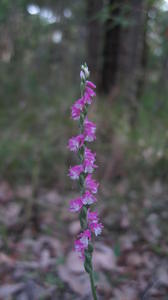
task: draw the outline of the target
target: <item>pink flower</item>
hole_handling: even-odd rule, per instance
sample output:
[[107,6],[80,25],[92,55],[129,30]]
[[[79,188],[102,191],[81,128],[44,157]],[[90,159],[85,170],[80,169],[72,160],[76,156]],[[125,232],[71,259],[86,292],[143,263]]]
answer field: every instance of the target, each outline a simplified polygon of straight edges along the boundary
[[87,88],[88,87],[92,88],[90,89],[95,89],[96,87],[96,86],[93,82],[89,81],[86,81]]
[[97,201],[95,197],[95,195],[94,197],[90,191],[86,191],[84,195],[83,195],[81,199],[84,205],[90,205],[96,202]]
[[91,212],[89,208],[87,214],[88,225],[89,223],[89,228],[90,228],[92,232],[94,232],[96,236],[100,234],[101,234],[103,226],[101,223],[97,223],[100,221],[99,220],[97,212]]
[[83,202],[81,198],[80,197],[73,200],[70,201],[70,211],[73,212],[79,212],[83,205]]
[[83,166],[81,165],[77,165],[73,167],[70,167],[69,171],[69,175],[72,180],[80,179],[79,178],[80,175],[83,171]]
[[94,164],[96,158],[96,154],[94,153],[92,153],[92,151],[86,147],[85,146],[84,159],[83,165],[84,167],[84,172],[87,173],[92,173],[95,167],[96,169],[97,167],[98,166]]
[[81,235],[78,236],[80,236],[80,240],[84,247],[85,248],[89,247],[88,246],[89,239],[90,241],[91,239],[91,233],[89,229],[87,229],[83,232],[79,234]]
[[92,173],[95,167],[96,168],[97,168],[97,164],[96,166],[91,160],[87,159],[85,159],[83,163],[84,171],[86,173]]
[[84,259],[84,250],[87,249],[89,241],[90,239],[91,241],[91,233],[89,229],[87,229],[79,235],[80,238],[79,239],[75,241],[75,251],[79,253],[80,258]]
[[71,110],[71,115],[74,120],[79,120],[81,112],[82,112],[84,107],[85,103],[84,97],[79,99],[72,105]]
[[72,119],[77,120],[79,120],[81,111],[80,110],[80,109],[73,105],[71,109],[71,113]]
[[85,104],[89,104],[89,106],[92,102],[92,98],[85,90],[84,96]]
[[97,223],[99,219],[98,218],[98,213],[96,212],[91,212],[90,209],[88,209],[87,214],[87,219],[89,223],[94,222],[96,222]]
[[74,246],[75,244],[75,250],[79,255],[79,256],[83,261],[84,259],[84,252],[85,248],[83,244],[80,240],[75,240]]
[[88,174],[85,180],[85,185],[86,189],[89,189],[93,194],[97,193],[98,188],[99,184],[93,179],[92,178],[90,174]]
[[100,223],[92,222],[94,223],[90,223],[90,227],[91,231],[95,233],[96,236],[100,235],[102,231],[103,225]]
[[90,121],[89,122],[87,118],[86,117],[84,124],[84,129],[85,141],[89,141],[90,142],[95,140],[96,138],[95,134],[96,130],[96,126],[95,123],[94,123]]
[[96,95],[96,93],[92,90],[93,89],[88,86],[86,86],[85,90],[85,94],[86,93],[91,97],[97,96]]
[[83,111],[85,105],[85,101],[84,97],[83,97],[79,99],[72,105],[71,109],[71,113],[72,119],[77,120],[79,120],[81,112]]
[[83,144],[84,142],[84,136],[81,134],[75,137],[71,137],[73,138],[69,139],[68,146],[69,150],[72,151],[76,152]]
[[92,103],[92,99],[95,95],[96,97],[96,94],[90,87],[86,85],[85,91],[84,94],[84,98],[83,96],[85,103],[90,104]]
[[85,147],[84,158],[90,160],[93,164],[95,161],[96,157],[96,153],[93,153],[89,148]]
[[78,99],[75,103],[74,105],[75,107],[80,109],[80,111],[82,111],[85,105],[85,101],[83,96],[82,98]]

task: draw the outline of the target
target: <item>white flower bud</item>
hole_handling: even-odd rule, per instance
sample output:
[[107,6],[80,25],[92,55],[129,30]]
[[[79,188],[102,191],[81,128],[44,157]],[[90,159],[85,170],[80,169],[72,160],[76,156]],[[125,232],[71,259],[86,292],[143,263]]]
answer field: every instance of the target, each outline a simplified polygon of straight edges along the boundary
[[90,74],[90,73],[87,65],[85,64],[86,65],[82,65],[81,68],[85,75],[86,80],[89,76]]
[[85,74],[83,70],[81,70],[80,73],[80,77],[81,79],[85,79]]

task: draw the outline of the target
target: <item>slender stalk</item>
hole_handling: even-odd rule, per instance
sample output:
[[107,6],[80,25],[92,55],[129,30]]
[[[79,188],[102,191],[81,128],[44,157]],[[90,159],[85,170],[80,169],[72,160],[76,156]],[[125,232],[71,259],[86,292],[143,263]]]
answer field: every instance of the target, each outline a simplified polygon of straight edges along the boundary
[[[96,300],[98,299],[96,293],[96,288],[94,280],[93,272],[92,259],[93,246],[92,245],[90,241],[89,244],[87,251],[86,249],[85,252],[85,259],[84,266],[86,271],[89,275],[91,288],[93,299]],[[80,222],[82,230],[85,230],[87,227],[87,212],[88,206],[86,205],[84,205],[81,210],[80,215]],[[87,106],[83,114],[82,113],[79,122],[80,133],[82,134],[84,130],[84,121],[87,114]],[[81,195],[83,195],[85,191],[85,178],[83,174],[81,174],[79,180],[80,191]],[[81,165],[83,163],[84,159],[85,143],[81,148],[78,153]],[[83,82],[81,82],[81,96],[83,96],[85,88],[85,81]]]
[[98,300],[96,293],[96,289],[94,281],[93,271],[89,274],[90,278],[91,287],[93,298],[94,300]]

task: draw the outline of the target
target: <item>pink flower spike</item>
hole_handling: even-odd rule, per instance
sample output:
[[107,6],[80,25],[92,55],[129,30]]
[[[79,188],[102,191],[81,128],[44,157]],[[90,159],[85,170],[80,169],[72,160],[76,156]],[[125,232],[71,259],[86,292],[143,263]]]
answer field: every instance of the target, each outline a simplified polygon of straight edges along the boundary
[[72,180],[76,180],[79,179],[80,174],[83,172],[83,166],[81,165],[77,165],[73,167],[70,167],[69,171],[69,175]]
[[83,205],[83,202],[81,198],[78,198],[70,201],[70,211],[73,212],[79,212]]
[[70,151],[74,151],[74,152],[78,151],[79,148],[83,145],[84,141],[84,136],[81,134],[75,137],[72,137],[70,140],[69,138],[68,147]]
[[90,81],[86,81],[86,85],[92,89],[95,89],[96,87],[96,85],[92,82]]
[[86,189],[89,189],[93,194],[97,193],[98,188],[99,184],[93,179],[92,178],[90,174],[88,174],[85,180],[85,185]]
[[81,199],[84,205],[90,205],[96,202],[97,201],[95,197],[95,195],[94,197],[90,191],[86,191],[84,195],[83,195]]
[[90,226],[91,231],[95,233],[96,236],[100,235],[102,231],[103,225],[100,223],[98,223],[94,222],[96,223],[91,223]]

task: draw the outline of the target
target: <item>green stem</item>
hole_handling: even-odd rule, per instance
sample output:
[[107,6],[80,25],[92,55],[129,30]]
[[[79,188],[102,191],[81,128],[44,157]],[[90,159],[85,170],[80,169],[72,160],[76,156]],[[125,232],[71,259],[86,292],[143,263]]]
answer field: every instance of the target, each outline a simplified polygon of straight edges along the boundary
[[91,287],[93,298],[95,300],[97,300],[98,299],[96,293],[96,289],[94,281],[93,271],[92,270],[89,274]]

